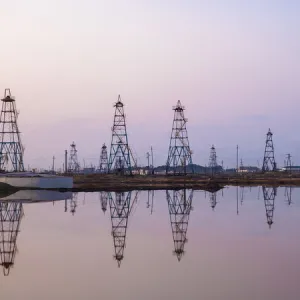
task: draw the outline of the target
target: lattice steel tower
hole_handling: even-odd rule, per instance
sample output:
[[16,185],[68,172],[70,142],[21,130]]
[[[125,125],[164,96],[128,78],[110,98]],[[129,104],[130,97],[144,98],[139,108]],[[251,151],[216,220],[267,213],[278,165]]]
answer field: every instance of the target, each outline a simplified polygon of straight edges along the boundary
[[187,174],[187,166],[190,165],[192,173],[194,173],[192,162],[192,152],[190,149],[187,130],[186,128],[186,124],[188,120],[184,117],[184,112],[185,108],[181,104],[180,100],[178,100],[177,105],[173,108],[174,112],[174,116],[171,136],[170,140],[168,156],[166,166],[166,174]]
[[126,128],[126,124],[124,110],[124,105],[119,94],[118,99],[114,106],[115,110],[114,121],[112,129],[112,136],[108,166],[108,172],[126,173],[125,172],[127,168],[128,173],[132,174],[131,163],[130,149],[129,149],[127,132]]
[[276,164],[274,154],[274,147],[272,137],[273,135],[270,129],[269,130],[267,134],[264,156],[262,171],[264,172],[271,171],[275,171],[276,169]]
[[211,174],[213,175],[217,170],[218,165],[217,164],[217,159],[216,150],[213,144],[210,150],[209,167],[211,170]]
[[[189,191],[185,190],[180,190],[166,191],[168,205],[170,217],[170,220],[172,231],[173,240],[175,249],[173,253],[177,256],[178,261],[180,261],[184,253],[185,253],[184,248],[185,244],[187,241],[187,232],[189,220],[190,212],[192,208],[193,191]],[[187,197],[187,193],[190,195]]]
[[285,167],[287,168],[285,169],[291,173],[292,168],[292,164],[291,157],[292,157],[291,154],[287,154],[287,158]]
[[24,149],[21,142],[20,132],[17,124],[18,114],[16,108],[16,104],[15,100],[11,95],[10,89],[5,89],[4,96],[2,100],[2,107],[0,119],[0,171],[6,171],[23,172],[24,168],[23,157]]
[[101,173],[107,173],[108,171],[108,160],[107,147],[104,143],[101,149],[100,161],[99,165],[99,169]]
[[124,249],[126,245],[126,234],[128,223],[128,219],[130,211],[131,192],[116,192],[114,197],[109,191],[108,195],[110,210],[112,226],[112,233],[115,251],[114,257],[118,264],[119,268],[124,257]]
[[17,251],[17,247],[16,243],[22,217],[23,217],[23,207],[22,203],[14,202],[0,202],[0,254],[1,260],[0,264],[2,265],[4,274],[5,276],[9,275],[11,267],[13,267],[16,253]]
[[80,166],[78,161],[76,145],[74,142],[70,145],[70,154],[69,161],[68,172],[72,173],[76,173],[79,172]]
[[273,223],[273,220],[275,204],[275,199],[277,192],[277,191],[276,187],[264,187],[263,185],[262,190],[263,188],[263,194],[266,212],[267,222],[269,226],[270,230]]

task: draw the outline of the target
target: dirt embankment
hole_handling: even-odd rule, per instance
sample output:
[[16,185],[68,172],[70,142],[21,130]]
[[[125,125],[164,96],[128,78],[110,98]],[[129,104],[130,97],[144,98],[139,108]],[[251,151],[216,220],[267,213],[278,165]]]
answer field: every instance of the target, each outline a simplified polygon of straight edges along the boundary
[[254,173],[250,174],[235,174],[231,175],[221,174],[211,177],[204,175],[169,176],[163,175],[148,175],[144,176],[140,175],[128,176],[124,176],[109,174],[74,175],[74,191],[97,191],[101,190],[105,191],[132,190],[153,190],[176,189],[189,188],[210,191],[216,191],[227,185],[239,185],[243,186],[248,185],[267,185],[275,186],[286,185],[300,186],[300,175],[295,175],[284,173],[273,173],[261,174]]

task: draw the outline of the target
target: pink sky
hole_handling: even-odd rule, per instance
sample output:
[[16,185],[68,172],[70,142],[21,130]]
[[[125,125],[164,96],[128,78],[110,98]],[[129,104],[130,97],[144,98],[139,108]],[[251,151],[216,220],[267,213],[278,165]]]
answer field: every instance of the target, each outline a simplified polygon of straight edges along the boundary
[[97,164],[102,143],[110,144],[110,132],[114,111],[112,106],[120,93],[125,104],[128,126],[129,141],[141,164],[146,164],[146,153],[152,144],[155,151],[155,162],[162,165],[166,160],[173,114],[171,108],[180,99],[185,106],[191,147],[194,152],[194,163],[207,164],[211,144],[215,144],[219,160],[224,160],[224,166],[234,166],[235,145],[239,143],[245,164],[257,164],[257,160],[262,160],[265,135],[269,127],[273,130],[278,164],[282,166],[285,154],[291,152],[295,164],[300,164],[300,139],[297,135],[300,91],[300,61],[299,57],[300,43],[300,5],[295,1],[242,1],[212,1],[185,1],[130,1],[39,1],[35,0],[21,1],[1,2],[0,19],[0,91],[10,87],[17,101],[17,106],[21,113],[19,120],[23,140],[26,147],[25,165],[49,168],[53,154],[57,157],[57,167],[63,164],[63,154],[73,140],[77,143],[78,152],[81,161]]

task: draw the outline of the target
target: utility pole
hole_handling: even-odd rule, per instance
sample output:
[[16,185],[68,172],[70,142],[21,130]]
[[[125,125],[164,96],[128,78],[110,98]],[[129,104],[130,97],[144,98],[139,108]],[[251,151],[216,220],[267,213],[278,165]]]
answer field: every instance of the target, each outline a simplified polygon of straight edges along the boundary
[[52,160],[53,158],[52,167],[52,171],[54,174],[55,164],[55,156],[53,156]]
[[236,172],[238,172],[238,169],[239,165],[238,161],[239,157],[238,159],[239,155],[239,147],[237,144],[236,158]]
[[150,171],[150,154],[148,151],[146,154],[148,166],[148,171]]
[[154,162],[153,153],[153,149],[151,145],[151,153],[152,167],[152,174],[154,174]]
[[67,163],[68,158],[67,154],[68,156],[68,152],[69,151],[65,150],[65,162],[64,166],[65,170],[65,173],[67,173]]

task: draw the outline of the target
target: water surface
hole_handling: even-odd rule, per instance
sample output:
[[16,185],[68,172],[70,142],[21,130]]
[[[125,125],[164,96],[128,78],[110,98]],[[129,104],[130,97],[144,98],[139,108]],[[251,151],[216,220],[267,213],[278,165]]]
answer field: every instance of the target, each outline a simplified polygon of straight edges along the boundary
[[0,287],[1,299],[46,299],[80,300],[85,299],[196,299],[265,300],[300,299],[300,263],[298,259],[300,251],[300,210],[299,189],[279,188],[239,188],[231,187],[214,194],[197,191],[164,191],[116,194],[98,193],[80,193],[67,200],[34,203],[20,202],[1,202],[0,248],[3,273],[0,273]]

